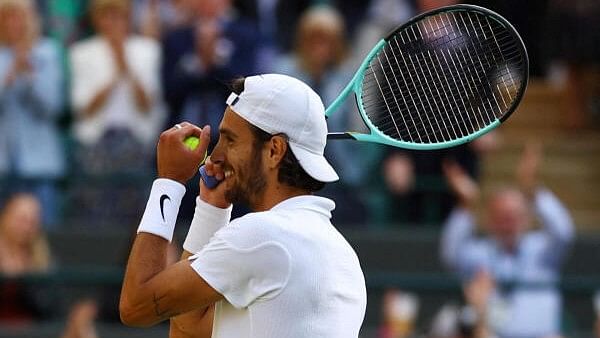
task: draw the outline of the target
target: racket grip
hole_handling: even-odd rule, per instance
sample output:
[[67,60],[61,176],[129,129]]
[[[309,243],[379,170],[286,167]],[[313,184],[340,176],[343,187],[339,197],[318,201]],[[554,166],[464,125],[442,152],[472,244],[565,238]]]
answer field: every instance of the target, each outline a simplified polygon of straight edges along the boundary
[[217,180],[214,176],[209,176],[206,172],[205,167],[206,166],[202,165],[199,170],[200,176],[201,174],[201,179],[203,180],[205,185],[210,189],[214,189],[221,181]]

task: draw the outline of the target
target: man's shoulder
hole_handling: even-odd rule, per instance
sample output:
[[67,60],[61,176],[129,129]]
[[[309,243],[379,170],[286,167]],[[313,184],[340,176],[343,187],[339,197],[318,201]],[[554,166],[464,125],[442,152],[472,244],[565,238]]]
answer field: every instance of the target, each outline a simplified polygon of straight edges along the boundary
[[230,227],[238,229],[244,229],[255,232],[257,231],[264,232],[268,232],[276,226],[280,224],[281,220],[279,214],[273,211],[269,210],[268,211],[256,212],[249,213],[232,221],[229,225]]

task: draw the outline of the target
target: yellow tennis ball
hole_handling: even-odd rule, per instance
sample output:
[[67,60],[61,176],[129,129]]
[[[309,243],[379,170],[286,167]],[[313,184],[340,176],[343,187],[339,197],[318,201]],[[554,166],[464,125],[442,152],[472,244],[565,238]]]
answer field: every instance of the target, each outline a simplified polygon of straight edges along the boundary
[[187,148],[193,151],[194,150],[197,148],[200,142],[199,138],[194,136],[190,136],[184,140],[184,144],[188,147]]
[[[200,143],[200,139],[199,138],[194,136],[190,136],[184,140],[184,143],[187,148],[193,151],[194,150],[198,147]],[[205,154],[204,158],[201,163],[201,165],[205,161],[207,156],[207,152],[205,152]]]

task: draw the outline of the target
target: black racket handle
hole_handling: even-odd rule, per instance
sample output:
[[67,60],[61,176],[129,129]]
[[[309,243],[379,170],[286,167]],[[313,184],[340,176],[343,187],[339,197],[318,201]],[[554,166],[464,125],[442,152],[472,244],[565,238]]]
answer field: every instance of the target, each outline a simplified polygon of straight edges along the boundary
[[202,165],[199,170],[199,172],[204,183],[209,189],[213,189],[221,183],[222,182],[218,180],[213,176],[209,176],[206,172],[205,167],[206,166]]

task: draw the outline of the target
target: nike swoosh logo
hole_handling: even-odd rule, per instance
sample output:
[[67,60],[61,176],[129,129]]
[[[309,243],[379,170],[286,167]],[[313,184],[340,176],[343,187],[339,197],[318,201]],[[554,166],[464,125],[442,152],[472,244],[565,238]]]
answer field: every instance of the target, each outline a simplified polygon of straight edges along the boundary
[[160,198],[160,203],[161,215],[163,219],[163,222],[166,222],[164,215],[164,211],[163,207],[164,205],[164,201],[168,199],[170,202],[170,197],[168,195],[162,194]]

